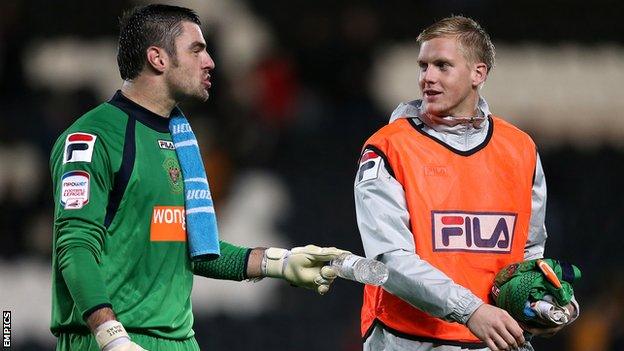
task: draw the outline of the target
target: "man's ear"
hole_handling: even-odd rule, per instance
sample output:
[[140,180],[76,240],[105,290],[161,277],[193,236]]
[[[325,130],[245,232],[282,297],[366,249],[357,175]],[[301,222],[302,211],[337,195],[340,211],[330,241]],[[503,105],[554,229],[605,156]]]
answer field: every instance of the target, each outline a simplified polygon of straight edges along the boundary
[[484,63],[477,63],[473,65],[472,78],[472,84],[475,88],[476,87],[480,86],[486,80],[488,72],[487,65]]
[[164,72],[169,63],[169,57],[164,49],[156,46],[150,46],[147,50],[147,65],[157,72],[162,73]]

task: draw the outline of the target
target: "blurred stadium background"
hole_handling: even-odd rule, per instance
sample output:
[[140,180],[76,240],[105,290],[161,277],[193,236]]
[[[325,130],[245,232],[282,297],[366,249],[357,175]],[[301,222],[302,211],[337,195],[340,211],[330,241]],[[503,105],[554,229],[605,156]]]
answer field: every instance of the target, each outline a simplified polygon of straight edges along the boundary
[[[199,11],[210,52],[217,64],[211,98],[207,104],[182,104],[201,139],[224,239],[238,244],[289,246],[311,243],[334,245],[362,254],[354,213],[352,183],[360,147],[366,138],[383,124],[398,102],[418,98],[415,36],[426,25],[451,14],[465,14],[478,20],[490,33],[497,47],[497,64],[483,91],[494,112],[506,117],[530,133],[538,143],[548,183],[547,256],[577,263],[585,274],[576,292],[584,312],[575,324],[554,338],[535,341],[537,350],[606,351],[624,350],[623,220],[624,172],[624,7],[620,1],[501,1],[487,0],[407,1],[196,0],[173,2]],[[13,350],[50,350],[55,342],[48,330],[52,204],[48,164],[49,150],[57,135],[82,113],[110,97],[120,85],[115,61],[117,18],[122,10],[143,2],[133,1],[0,1],[0,308],[13,311]],[[194,291],[195,331],[204,350],[360,350],[359,315],[362,287],[347,281],[337,281],[331,294],[322,298],[279,282],[233,283],[197,279]]]

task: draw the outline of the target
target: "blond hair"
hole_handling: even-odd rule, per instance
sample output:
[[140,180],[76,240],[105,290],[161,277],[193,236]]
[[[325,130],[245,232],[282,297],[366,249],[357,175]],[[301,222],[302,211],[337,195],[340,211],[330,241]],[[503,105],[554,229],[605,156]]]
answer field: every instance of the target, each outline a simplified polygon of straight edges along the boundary
[[462,52],[467,60],[474,63],[485,63],[487,67],[488,72],[494,67],[495,55],[495,49],[489,36],[481,26],[473,19],[462,16],[451,16],[438,21],[422,31],[417,38],[417,41],[421,46],[423,42],[436,38],[443,37],[456,37]]

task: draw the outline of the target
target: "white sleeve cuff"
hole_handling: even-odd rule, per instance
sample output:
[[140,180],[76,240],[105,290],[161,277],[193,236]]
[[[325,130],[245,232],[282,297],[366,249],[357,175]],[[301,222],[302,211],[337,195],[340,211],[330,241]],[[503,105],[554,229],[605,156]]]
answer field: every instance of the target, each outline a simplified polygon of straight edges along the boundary
[[476,309],[485,303],[478,297],[471,292],[469,290],[457,303],[448,317],[448,320],[455,321],[462,324],[466,324]]

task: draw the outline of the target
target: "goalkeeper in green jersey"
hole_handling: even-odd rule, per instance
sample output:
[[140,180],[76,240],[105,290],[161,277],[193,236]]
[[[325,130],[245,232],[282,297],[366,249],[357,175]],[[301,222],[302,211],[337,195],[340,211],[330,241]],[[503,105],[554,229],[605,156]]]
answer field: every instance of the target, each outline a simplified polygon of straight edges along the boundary
[[[326,293],[337,273],[325,263],[346,251],[309,245],[288,250],[277,248],[245,248],[218,241],[215,230],[213,259],[193,259],[191,224],[189,204],[193,198],[209,198],[210,206],[193,208],[193,214],[203,212],[210,220],[214,215],[206,177],[186,179],[184,158],[177,153],[190,142],[175,143],[176,133],[193,132],[182,128],[169,130],[173,114],[178,112],[177,103],[186,98],[208,99],[211,71],[216,66],[207,52],[197,13],[185,8],[162,5],[147,5],[125,14],[121,20],[118,53],[118,64],[123,83],[121,89],[107,102],[86,113],[64,132],[54,145],[50,162],[55,198],[51,330],[58,339],[57,350],[199,350],[192,328],[191,289],[194,275],[237,281],[270,277],[285,279],[291,284]],[[206,190],[185,191],[188,182],[203,182]]]

